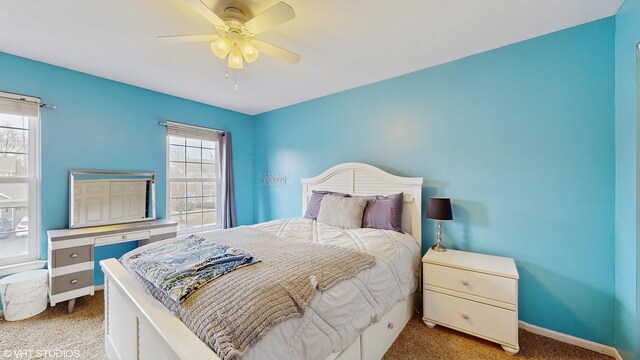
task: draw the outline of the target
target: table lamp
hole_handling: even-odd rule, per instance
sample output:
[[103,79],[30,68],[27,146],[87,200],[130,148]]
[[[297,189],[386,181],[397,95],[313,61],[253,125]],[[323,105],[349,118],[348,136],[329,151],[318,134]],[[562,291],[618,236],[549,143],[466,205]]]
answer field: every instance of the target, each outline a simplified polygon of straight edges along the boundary
[[450,199],[448,198],[429,198],[427,213],[427,219],[434,220],[437,222],[436,238],[437,240],[436,244],[430,248],[435,251],[442,252],[446,251],[445,247],[441,245],[441,221],[446,221],[453,220]]

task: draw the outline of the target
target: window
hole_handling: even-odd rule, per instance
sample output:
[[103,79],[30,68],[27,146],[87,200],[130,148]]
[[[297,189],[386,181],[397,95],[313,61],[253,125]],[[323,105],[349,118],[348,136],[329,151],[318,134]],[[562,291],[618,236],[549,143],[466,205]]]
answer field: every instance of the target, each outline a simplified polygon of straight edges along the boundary
[[0,92],[0,250],[0,265],[8,265],[35,260],[39,257],[38,214],[39,138],[38,126],[39,122],[39,99]]
[[218,210],[220,205],[219,156],[218,132],[209,129],[167,122],[167,192],[169,220],[178,221],[178,229],[181,234],[221,228],[220,214]]

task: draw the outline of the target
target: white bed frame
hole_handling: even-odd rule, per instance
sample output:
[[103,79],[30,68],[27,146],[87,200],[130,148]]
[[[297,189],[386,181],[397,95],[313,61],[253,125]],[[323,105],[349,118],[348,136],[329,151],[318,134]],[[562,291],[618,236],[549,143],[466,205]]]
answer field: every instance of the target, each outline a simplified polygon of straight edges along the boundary
[[[108,259],[100,262],[105,278],[105,347],[109,360],[148,359],[152,360],[173,359],[221,360],[220,358],[185,325],[159,302],[143,289],[116,259]],[[421,246],[421,206],[422,178],[411,178],[395,176],[370,165],[359,163],[345,163],[330,168],[315,178],[302,179],[303,214],[311,195],[312,190],[322,190],[340,192],[355,195],[386,195],[403,192],[404,200],[402,226],[404,231],[410,234]],[[369,326],[347,349],[331,354],[326,360],[350,360],[354,359],[369,360],[380,359],[388,349],[414,313],[414,297],[410,296],[407,300],[400,302],[394,307],[378,322]]]

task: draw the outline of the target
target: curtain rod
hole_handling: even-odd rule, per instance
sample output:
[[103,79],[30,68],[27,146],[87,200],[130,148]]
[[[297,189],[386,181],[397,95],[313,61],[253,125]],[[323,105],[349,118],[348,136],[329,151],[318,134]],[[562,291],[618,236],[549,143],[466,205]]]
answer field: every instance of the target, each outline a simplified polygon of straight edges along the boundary
[[32,101],[28,100],[25,98],[14,98],[12,97],[0,96],[0,98],[12,101],[20,102],[24,102],[34,104],[36,104],[41,108],[59,109],[57,104],[48,104],[37,101]]
[[223,137],[226,132],[222,130],[200,126],[189,124],[179,122],[171,121],[162,121],[158,123],[164,126],[168,126],[172,124],[178,125],[179,126],[183,126],[189,128],[216,132],[222,135]]

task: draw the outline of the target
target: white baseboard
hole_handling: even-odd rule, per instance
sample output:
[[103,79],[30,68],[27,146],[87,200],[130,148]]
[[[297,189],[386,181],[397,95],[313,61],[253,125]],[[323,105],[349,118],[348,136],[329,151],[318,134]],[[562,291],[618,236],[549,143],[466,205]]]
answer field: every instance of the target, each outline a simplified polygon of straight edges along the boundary
[[529,332],[543,336],[565,343],[573,345],[593,351],[615,358],[617,360],[624,360],[617,350],[616,348],[577,337],[555,331],[537,326],[529,324],[523,321],[519,321],[519,327]]

